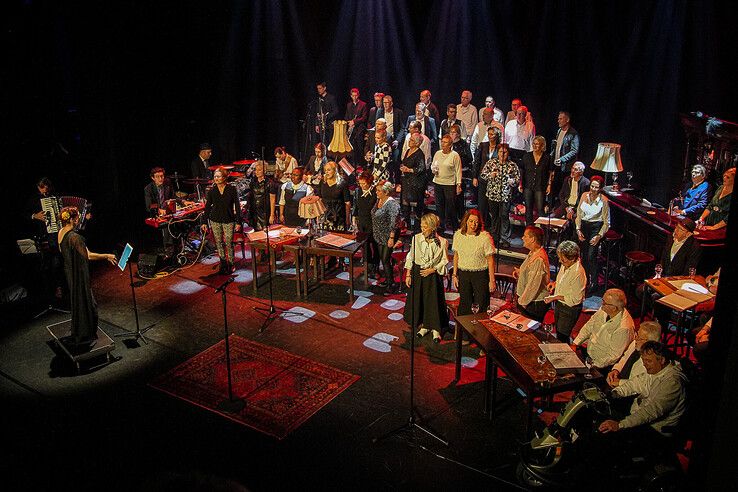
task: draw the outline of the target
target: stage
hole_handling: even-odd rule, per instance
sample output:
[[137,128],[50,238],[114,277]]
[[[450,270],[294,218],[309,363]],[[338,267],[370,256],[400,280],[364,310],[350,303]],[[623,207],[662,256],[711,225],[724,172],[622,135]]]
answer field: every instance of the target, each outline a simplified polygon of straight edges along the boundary
[[[13,483],[9,488],[46,489],[62,485],[79,490],[104,486],[114,490],[135,490],[166,473],[197,473],[233,478],[254,491],[306,486],[328,489],[448,489],[462,485],[473,488],[510,488],[487,474],[515,482],[516,449],[524,437],[526,403],[508,380],[501,380],[497,415],[491,423],[483,414],[484,359],[475,346],[464,346],[462,380],[454,384],[454,343],[450,338],[437,346],[427,337],[416,345],[416,405],[426,424],[450,441],[448,449],[422,437],[419,442],[433,452],[410,447],[404,439],[393,438],[374,444],[372,439],[407,421],[410,380],[406,322],[392,319],[402,312],[403,295],[386,296],[364,291],[368,304],[356,310],[349,304],[277,301],[277,307],[288,308],[298,305],[316,313],[309,319],[276,318],[261,335],[258,331],[264,316],[252,308],[268,306],[268,301],[240,294],[251,291],[250,259],[237,263],[236,280],[227,289],[230,333],[359,376],[357,380],[280,441],[149,387],[152,381],[223,339],[221,295],[215,292],[217,262],[207,258],[191,268],[155,281],[135,281],[140,320],[150,344],[133,343],[116,336],[135,327],[127,272],[98,265],[93,271],[93,288],[99,307],[102,328],[116,340],[115,362],[77,376],[72,365],[55,353],[45,326],[67,318],[53,314],[6,329],[0,344],[0,388],[6,420],[4,471]],[[284,281],[292,283],[288,264],[277,263]],[[548,422],[560,408],[556,406],[541,416]],[[332,278],[328,283],[348,286],[344,280]],[[393,340],[387,344],[370,342],[383,337]],[[501,270],[512,268],[503,262]]]

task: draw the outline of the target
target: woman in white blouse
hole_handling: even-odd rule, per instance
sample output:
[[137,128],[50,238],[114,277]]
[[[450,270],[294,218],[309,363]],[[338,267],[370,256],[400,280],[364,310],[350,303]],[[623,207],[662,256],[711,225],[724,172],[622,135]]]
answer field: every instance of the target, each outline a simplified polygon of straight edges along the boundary
[[466,212],[462,219],[460,229],[456,231],[453,237],[453,274],[452,281],[460,296],[457,315],[471,314],[471,303],[479,304],[481,312],[485,312],[489,304],[490,293],[496,290],[494,271],[494,255],[495,251],[494,242],[490,234],[484,228],[481,213],[476,209],[471,209]]
[[520,267],[513,270],[513,276],[517,281],[516,289],[518,308],[522,314],[541,323],[549,307],[544,301],[547,292],[546,288],[550,280],[550,267],[547,253],[543,247],[543,231],[537,226],[527,226],[522,236],[524,247],[530,251]]
[[550,295],[543,300],[547,303],[556,302],[554,311],[557,337],[562,343],[571,343],[570,338],[571,332],[581,314],[583,301],[585,297],[586,284],[587,280],[585,272],[580,260],[580,248],[575,242],[566,240],[559,244],[557,251],[560,267],[555,282],[548,283],[548,291]]
[[593,289],[597,284],[597,246],[609,228],[609,206],[608,199],[601,192],[604,182],[602,176],[595,175],[590,179],[590,191],[583,194],[580,200],[575,221],[577,236],[581,246],[581,255],[588,278],[588,285]]
[[412,243],[405,262],[405,284],[410,289],[407,296],[404,314],[405,321],[410,324],[413,331],[417,329],[417,337],[423,337],[431,330],[434,343],[440,343],[442,335],[448,330],[448,316],[445,303],[445,294],[442,281],[442,277],[446,274],[446,268],[448,261],[448,243],[446,239],[438,235],[436,231],[439,225],[439,218],[433,213],[424,214],[420,221],[421,233],[413,235]]

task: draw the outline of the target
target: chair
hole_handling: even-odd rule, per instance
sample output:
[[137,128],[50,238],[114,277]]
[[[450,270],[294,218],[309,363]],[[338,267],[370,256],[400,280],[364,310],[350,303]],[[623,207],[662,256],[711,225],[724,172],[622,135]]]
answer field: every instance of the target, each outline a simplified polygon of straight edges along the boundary
[[495,274],[496,291],[494,296],[503,300],[511,302],[514,300],[517,282],[517,281],[512,275],[500,273]]
[[609,288],[609,284],[611,261],[611,252],[617,247],[617,253],[614,260],[616,267],[620,264],[620,245],[623,235],[620,233],[612,229],[608,229],[604,236],[601,246],[605,250],[603,255],[605,262],[604,270],[605,276],[605,289]]
[[649,253],[635,250],[637,251],[630,251],[625,253],[626,264],[625,285],[632,291],[635,285],[643,281],[644,276],[643,271],[647,265],[655,262],[655,256]]
[[[241,231],[234,231],[232,241],[233,246],[240,246],[242,253],[242,258],[245,262],[245,245],[247,237],[248,232],[254,231],[250,227],[242,225]],[[234,259],[233,259],[235,264],[235,257]]]

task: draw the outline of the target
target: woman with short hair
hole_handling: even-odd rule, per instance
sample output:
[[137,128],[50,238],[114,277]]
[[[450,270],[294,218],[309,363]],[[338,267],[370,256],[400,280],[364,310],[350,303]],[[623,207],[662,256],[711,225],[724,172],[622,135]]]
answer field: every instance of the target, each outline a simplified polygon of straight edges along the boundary
[[554,312],[557,338],[564,343],[570,343],[571,332],[577,321],[582,310],[582,304],[585,297],[587,277],[580,260],[580,248],[575,242],[567,240],[559,244],[557,251],[560,267],[557,273],[556,281],[548,283],[547,289],[550,294],[543,300],[549,304],[556,301]]
[[375,185],[376,203],[372,213],[372,228],[378,251],[378,256],[384,270],[384,279],[379,287],[386,287],[388,292],[395,292],[397,288],[395,283],[392,260],[392,252],[398,235],[397,220],[401,206],[391,195],[394,185],[388,181],[381,181]]
[[550,193],[551,185],[554,174],[554,170],[550,154],[546,152],[546,139],[539,135],[533,138],[532,147],[532,151],[524,154],[523,159],[523,190],[525,205],[526,226],[533,225],[533,210],[536,209],[539,217],[544,215],[544,197]]
[[523,234],[523,245],[529,252],[520,267],[513,270],[513,276],[517,281],[516,291],[518,308],[522,314],[541,323],[548,309],[548,305],[544,301],[547,292],[546,288],[550,280],[550,267],[547,253],[543,247],[543,231],[538,226],[527,226]]
[[471,304],[476,302],[480,307],[480,311],[486,311],[489,304],[490,294],[496,290],[494,270],[494,255],[495,251],[494,242],[491,236],[484,228],[484,223],[480,212],[476,209],[471,209],[466,212],[462,218],[460,229],[454,233],[452,246],[454,250],[452,283],[460,295],[457,315],[471,314]]
[[228,172],[224,167],[220,167],[214,171],[213,177],[214,185],[207,193],[206,202],[203,218],[206,222],[201,227],[203,232],[207,231],[208,225],[211,229],[220,260],[219,274],[227,274],[233,272],[235,263],[234,256],[233,237],[234,231],[240,231],[242,223],[241,209],[237,191],[235,187],[227,183]]

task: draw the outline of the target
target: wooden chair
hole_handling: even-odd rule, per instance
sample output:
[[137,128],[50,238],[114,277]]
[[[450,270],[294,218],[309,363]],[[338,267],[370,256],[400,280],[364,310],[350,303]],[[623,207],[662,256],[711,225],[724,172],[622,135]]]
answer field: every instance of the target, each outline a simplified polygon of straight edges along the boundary
[[517,284],[517,280],[510,274],[496,273],[495,276],[496,289],[494,296],[509,302],[514,302],[515,294]]

